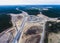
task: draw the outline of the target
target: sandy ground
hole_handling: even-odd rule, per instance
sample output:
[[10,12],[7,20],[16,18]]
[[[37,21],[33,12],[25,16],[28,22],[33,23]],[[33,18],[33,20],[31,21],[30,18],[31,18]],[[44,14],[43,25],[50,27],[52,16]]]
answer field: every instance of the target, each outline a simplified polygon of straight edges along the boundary
[[[30,35],[25,35],[26,32],[29,28],[30,30],[30,27],[36,26],[40,28],[41,26],[41,24],[39,23],[34,23],[26,22],[24,28],[23,32],[22,33],[21,37],[19,41],[19,43],[29,43],[31,42],[26,42],[26,39],[31,40],[28,38],[37,36],[41,37],[41,33]],[[37,42],[32,41],[31,43],[34,43],[32,42],[36,43]],[[40,40],[39,39],[39,41],[40,41]]]
[[60,32],[58,33],[50,33],[48,37],[48,43],[60,43]]

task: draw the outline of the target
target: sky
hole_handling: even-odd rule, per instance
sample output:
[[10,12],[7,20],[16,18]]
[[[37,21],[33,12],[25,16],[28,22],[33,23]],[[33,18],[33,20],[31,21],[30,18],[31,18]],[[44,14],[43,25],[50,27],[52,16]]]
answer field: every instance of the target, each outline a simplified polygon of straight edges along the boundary
[[38,4],[39,5],[46,4],[49,5],[47,4],[51,5],[49,4],[53,5],[57,4],[58,5],[59,4],[60,6],[60,0],[0,0],[0,5],[34,5]]

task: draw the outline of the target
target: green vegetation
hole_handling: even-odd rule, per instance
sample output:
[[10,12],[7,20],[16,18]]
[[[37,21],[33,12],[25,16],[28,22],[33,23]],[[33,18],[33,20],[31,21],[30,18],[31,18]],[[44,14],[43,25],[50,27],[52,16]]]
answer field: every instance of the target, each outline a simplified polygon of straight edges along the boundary
[[49,17],[53,17],[51,18],[55,17],[53,18],[58,17],[60,17],[60,8],[51,8],[48,10],[44,10],[41,12],[45,15]]
[[7,29],[12,26],[11,17],[10,15],[2,14],[0,16],[0,32],[1,32]]
[[[45,33],[46,37],[45,35],[45,41],[44,39],[45,43],[48,43],[48,37],[50,33],[56,33],[56,34],[60,32],[60,22],[59,22],[47,21],[46,24],[46,35]],[[52,43],[52,39],[50,39],[50,42]],[[50,24],[52,25],[49,25]],[[59,43],[59,42],[58,41],[58,43]]]
[[[60,31],[60,22],[56,23],[58,22],[54,22],[48,21],[46,25],[47,25],[46,27],[48,32],[52,32],[56,33]],[[49,25],[50,23],[51,25],[50,27]]]
[[30,15],[36,15],[40,13],[38,9],[26,9],[25,11]]

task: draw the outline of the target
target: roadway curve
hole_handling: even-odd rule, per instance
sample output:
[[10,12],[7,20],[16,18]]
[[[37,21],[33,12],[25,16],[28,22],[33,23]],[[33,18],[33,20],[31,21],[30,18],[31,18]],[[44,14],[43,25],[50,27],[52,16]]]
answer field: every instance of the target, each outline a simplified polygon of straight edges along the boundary
[[24,28],[25,22],[27,21],[28,15],[26,12],[22,11],[22,14],[24,14],[24,17],[22,23],[20,27],[20,30],[18,30],[16,36],[14,38],[12,43],[18,43],[18,39],[19,40],[22,33],[22,31]]

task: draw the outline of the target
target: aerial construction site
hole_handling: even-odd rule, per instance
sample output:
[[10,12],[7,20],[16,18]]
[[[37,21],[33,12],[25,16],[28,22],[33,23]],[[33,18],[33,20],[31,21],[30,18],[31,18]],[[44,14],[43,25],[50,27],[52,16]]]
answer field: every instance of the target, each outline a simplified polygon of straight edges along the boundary
[[60,43],[60,20],[57,19],[59,18],[51,18],[46,16],[42,14],[42,12],[39,13],[41,14],[33,15],[28,15],[28,13],[23,11],[21,12],[23,13],[17,14],[10,14],[11,18],[11,23],[12,21],[13,26],[6,30],[0,33],[0,43]]

